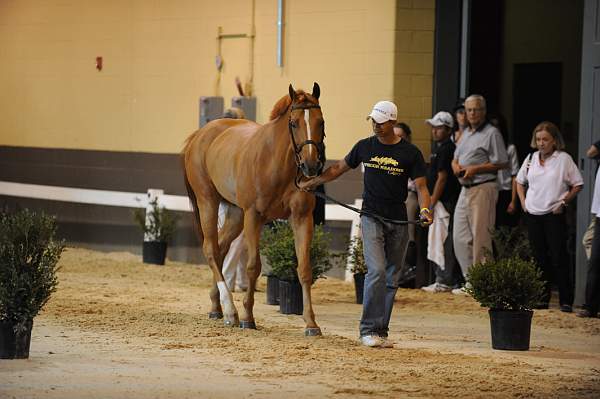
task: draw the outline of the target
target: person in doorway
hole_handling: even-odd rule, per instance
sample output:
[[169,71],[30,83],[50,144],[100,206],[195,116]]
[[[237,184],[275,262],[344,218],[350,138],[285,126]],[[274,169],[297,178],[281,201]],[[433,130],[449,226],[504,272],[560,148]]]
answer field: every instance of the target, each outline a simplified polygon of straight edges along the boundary
[[[363,310],[359,328],[361,344],[370,347],[390,347],[394,345],[388,340],[389,324],[408,242],[408,230],[406,225],[393,223],[388,220],[406,220],[407,180],[411,177],[415,182],[421,207],[420,216],[423,225],[432,223],[432,215],[429,209],[430,199],[425,180],[425,163],[422,155],[418,148],[394,134],[394,125],[397,119],[397,106],[388,100],[376,103],[368,117],[371,121],[374,135],[358,141],[347,156],[325,170],[322,175],[300,183],[300,188],[310,190],[321,184],[334,180],[352,168],[357,168],[361,163],[365,166],[363,200],[361,221],[364,256],[368,271],[365,280]],[[385,221],[374,214],[386,218]]]
[[545,294],[538,308],[548,308],[551,297],[551,286],[553,279],[558,283],[560,310],[564,312],[572,312],[573,296],[573,287],[571,273],[566,263],[566,231],[565,210],[583,187],[583,177],[569,154],[564,152],[565,144],[557,126],[550,122],[542,122],[534,130],[530,146],[538,150],[526,158],[517,175],[517,189],[522,208],[526,215],[528,234],[536,262],[542,273],[542,277],[546,282]]
[[[425,121],[431,128],[432,136],[434,143],[427,175],[427,184],[431,197],[431,208],[434,212],[436,222],[434,227],[430,227],[430,232],[428,242],[428,252],[432,253],[438,245],[440,252],[444,252],[439,256],[443,261],[436,262],[435,272],[436,278],[434,283],[421,289],[428,292],[443,292],[452,291],[460,280],[457,261],[455,257],[452,237],[453,219],[453,214],[460,190],[460,186],[456,177],[452,171],[451,164],[456,146],[451,139],[452,130],[454,125],[453,119],[450,113],[442,111],[437,113],[434,117]],[[436,223],[442,215],[448,215],[447,226],[445,233],[445,241],[438,243],[438,236],[433,229],[442,229],[446,223]]]
[[[589,261],[591,257],[591,252],[593,241],[595,226],[596,217],[593,213],[590,222],[587,229],[583,236],[582,240],[582,244],[584,248],[587,260]],[[600,161],[600,140],[589,147],[586,154],[588,158],[595,160],[596,166],[596,170],[597,172]]]
[[[403,270],[401,279],[402,279],[404,283],[413,278],[416,273],[417,254],[416,243],[416,224],[409,224],[408,229],[409,241],[407,249],[407,253],[405,259],[405,266]],[[408,191],[405,203],[407,211],[407,220],[412,222],[418,219],[419,208],[416,185],[413,180],[409,178],[407,186]],[[394,127],[394,134],[409,143],[412,143],[412,132],[410,127],[404,122],[397,122]]]
[[[232,292],[239,291],[246,291],[248,286],[248,279],[246,271],[247,256],[246,255],[245,242],[242,232],[232,243],[223,261],[222,273],[227,286]],[[222,118],[237,119],[245,119],[245,114],[242,109],[235,107],[231,107],[224,112]],[[226,210],[226,204],[222,203],[219,205],[218,222],[219,230],[223,225],[225,220]]]
[[510,141],[506,119],[500,114],[496,115],[490,116],[489,121],[493,125],[500,131],[505,145],[509,163],[507,168],[498,171],[498,176],[499,194],[496,209],[496,227],[504,226],[512,228],[517,226],[519,221],[518,208],[518,200],[516,182],[516,176],[520,168],[516,146]]
[[[498,196],[497,174],[500,169],[505,168],[508,160],[505,147],[500,132],[486,120],[486,103],[484,97],[479,95],[471,95],[465,101],[465,109],[469,126],[464,131],[455,151],[452,166],[453,171],[462,186],[454,213],[454,219],[453,240],[455,253],[460,265],[464,279],[468,285],[467,277],[469,269],[473,264],[484,261],[487,254],[492,252],[491,232],[495,224],[495,209]],[[467,294],[462,288],[452,290],[453,294],[462,295]]]
[[[586,281],[585,300],[582,310],[578,312],[577,316],[586,318],[589,317],[597,317],[600,307],[600,223],[598,220],[600,213],[600,173],[596,172],[596,176],[592,202],[591,211],[592,215],[593,235],[591,239],[591,249],[589,257]],[[598,141],[588,148],[587,155],[588,157],[596,160],[600,159],[600,141]]]
[[454,126],[452,135],[452,139],[456,145],[458,144],[464,130],[468,125],[463,98],[459,98],[453,110],[454,120]]

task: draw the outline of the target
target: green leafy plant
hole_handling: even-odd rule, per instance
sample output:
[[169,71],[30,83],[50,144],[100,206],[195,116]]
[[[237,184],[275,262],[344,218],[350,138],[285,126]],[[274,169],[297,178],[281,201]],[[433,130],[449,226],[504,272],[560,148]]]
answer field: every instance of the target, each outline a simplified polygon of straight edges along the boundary
[[[291,281],[298,280],[297,271],[297,260],[295,249],[293,230],[287,221],[276,221],[271,228],[265,228],[263,231],[263,236],[261,240],[261,253],[267,258],[273,274],[281,280]],[[332,255],[329,250],[329,246],[331,239],[329,234],[324,231],[319,224],[314,230],[313,237],[310,248],[310,260],[312,267],[312,277],[313,283],[318,279],[324,277],[324,273],[331,269],[332,265],[331,260],[335,255]]]
[[526,260],[532,259],[532,252],[526,232],[520,228],[512,228],[505,226],[501,226],[492,231],[492,238],[496,259],[504,259],[516,257]]
[[348,254],[348,262],[351,266],[350,271],[354,274],[367,274],[367,269],[363,252],[363,243],[361,237],[357,236],[352,238],[350,242]]
[[146,209],[140,208],[134,210],[134,219],[145,234],[152,238],[152,241],[158,241],[167,242],[172,237],[176,227],[176,224],[179,218],[177,215],[163,207],[158,206],[158,199],[156,197],[150,202],[151,210],[148,216],[148,222],[146,219]]
[[465,287],[466,291],[483,306],[497,310],[530,310],[541,301],[544,290],[544,283],[541,279],[541,273],[533,261],[523,259],[517,256],[511,257],[474,264],[469,270],[467,278],[469,283]]
[[58,283],[56,275],[58,268],[57,263],[64,248],[64,241],[56,238],[57,229],[55,219],[42,213],[36,213],[26,209],[14,213],[0,212],[0,321],[12,323],[17,326],[23,326],[38,314],[55,290]]

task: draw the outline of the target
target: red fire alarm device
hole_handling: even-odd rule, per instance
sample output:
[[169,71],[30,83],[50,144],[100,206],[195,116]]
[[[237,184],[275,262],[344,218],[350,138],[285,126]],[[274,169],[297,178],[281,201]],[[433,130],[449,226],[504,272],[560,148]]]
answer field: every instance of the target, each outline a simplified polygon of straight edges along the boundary
[[99,71],[101,71],[103,67],[103,57],[98,56],[97,58],[96,56],[96,69]]

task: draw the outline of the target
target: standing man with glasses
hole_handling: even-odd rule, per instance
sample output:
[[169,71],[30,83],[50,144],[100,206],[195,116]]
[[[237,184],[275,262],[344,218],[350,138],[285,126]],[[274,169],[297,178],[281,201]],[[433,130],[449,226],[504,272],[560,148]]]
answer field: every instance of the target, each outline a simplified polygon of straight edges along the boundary
[[[394,134],[394,125],[397,119],[397,106],[389,101],[381,101],[376,104],[368,117],[371,121],[374,134],[357,142],[347,156],[325,170],[321,176],[299,183],[300,188],[310,190],[321,184],[334,180],[352,168],[356,168],[362,163],[365,167],[362,211],[391,219],[406,220],[407,216],[405,201],[407,197],[407,186],[408,178],[414,179],[416,185],[421,209],[420,218],[423,224],[428,225],[432,223],[432,215],[429,209],[430,199],[425,179],[426,166],[423,157],[418,148]],[[408,229],[406,224],[398,224],[380,220],[363,213],[361,220],[364,255],[368,271],[365,280],[363,303],[363,311],[360,323],[360,340],[363,345],[371,347],[391,347],[394,345],[387,339],[394,298],[397,290],[408,243]]]
[[[505,146],[500,131],[486,120],[486,103],[484,97],[480,95],[471,95],[465,101],[465,108],[468,124],[457,146],[452,163],[453,172],[457,176],[462,187],[454,213],[454,223],[453,238],[455,253],[460,265],[465,281],[470,267],[474,264],[485,260],[486,251],[492,251],[492,240],[490,230],[494,228],[495,222],[495,211],[498,195],[497,172],[507,166],[508,159]],[[463,288],[452,289],[453,294],[466,294]]]

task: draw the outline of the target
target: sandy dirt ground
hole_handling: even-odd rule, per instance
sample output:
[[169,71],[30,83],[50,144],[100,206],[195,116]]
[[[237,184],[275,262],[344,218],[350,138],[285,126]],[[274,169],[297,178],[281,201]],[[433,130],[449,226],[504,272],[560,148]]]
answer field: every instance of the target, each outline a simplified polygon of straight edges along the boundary
[[[35,319],[30,360],[0,360],[0,398],[288,398],[448,398],[600,398],[600,319],[581,319],[553,308],[534,312],[531,348],[527,353],[491,350],[488,313],[470,298],[402,289],[397,294],[390,335],[395,344],[393,349],[373,349],[360,346],[357,340],[357,326],[362,306],[354,303],[353,285],[332,279],[319,280],[313,288],[316,317],[324,336],[304,338],[302,317],[279,314],[278,307],[265,305],[263,277],[256,296],[255,313],[258,331],[224,327],[222,322],[208,320],[210,271],[205,267],[172,262],[163,267],[142,264],[138,256],[122,253],[103,253],[69,247],[62,256],[58,290],[42,313]],[[235,302],[240,310],[243,293],[234,293]]]

